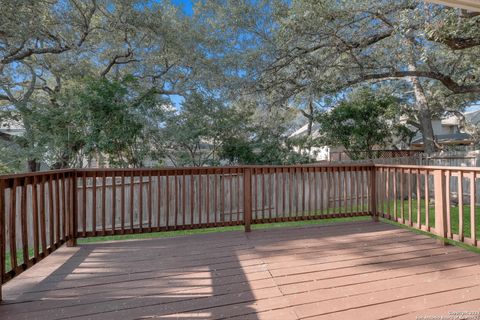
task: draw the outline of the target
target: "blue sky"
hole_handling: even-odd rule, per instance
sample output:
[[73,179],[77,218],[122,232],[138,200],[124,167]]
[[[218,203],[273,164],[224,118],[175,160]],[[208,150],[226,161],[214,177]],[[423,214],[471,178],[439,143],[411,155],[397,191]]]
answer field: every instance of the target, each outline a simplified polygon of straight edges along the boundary
[[189,15],[193,14],[192,4],[193,0],[171,0],[173,4],[178,6],[182,8],[185,13]]

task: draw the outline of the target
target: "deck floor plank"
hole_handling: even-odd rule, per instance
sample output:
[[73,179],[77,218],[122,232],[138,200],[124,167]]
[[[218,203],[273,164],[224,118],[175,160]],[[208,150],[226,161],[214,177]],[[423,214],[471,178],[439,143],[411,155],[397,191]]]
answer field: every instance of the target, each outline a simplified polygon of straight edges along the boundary
[[383,223],[359,222],[305,227],[256,230],[250,233],[229,232],[180,237],[85,244],[75,248],[62,248],[4,286],[4,302],[0,307],[0,319],[240,319],[262,320],[267,319],[414,319],[419,315],[447,314],[451,311],[480,311],[480,255],[452,246],[441,246],[433,239]]

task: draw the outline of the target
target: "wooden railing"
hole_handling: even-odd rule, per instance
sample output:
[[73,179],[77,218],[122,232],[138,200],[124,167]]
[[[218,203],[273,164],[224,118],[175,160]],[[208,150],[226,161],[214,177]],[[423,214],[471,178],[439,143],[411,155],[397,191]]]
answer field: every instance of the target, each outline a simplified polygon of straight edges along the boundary
[[376,195],[378,212],[381,216],[415,228],[433,233],[441,237],[467,243],[474,246],[479,246],[477,235],[480,231],[480,212],[477,208],[480,200],[477,195],[477,181],[480,177],[480,167],[455,167],[384,165],[376,165],[376,177],[379,187]]
[[413,166],[361,164],[342,164],[317,166],[260,166],[142,169],[88,169],[56,171],[0,176],[0,271],[2,283],[14,277],[48,255],[64,243],[75,246],[76,238],[201,228],[241,225],[249,232],[251,224],[370,215],[375,221],[380,217],[393,220],[411,227],[434,233],[442,237],[477,245],[478,222],[476,208],[476,181],[480,176],[480,168],[452,168]]

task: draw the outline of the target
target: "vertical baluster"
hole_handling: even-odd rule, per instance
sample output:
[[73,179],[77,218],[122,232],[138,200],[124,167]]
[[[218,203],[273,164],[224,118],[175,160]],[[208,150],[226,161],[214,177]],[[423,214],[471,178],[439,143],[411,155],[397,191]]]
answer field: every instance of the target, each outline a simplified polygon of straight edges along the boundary
[[21,217],[20,215],[21,223],[21,239],[22,243],[23,263],[25,265],[27,265],[29,261],[29,252],[28,235],[28,231],[27,208],[27,178],[24,178],[22,182],[21,189],[21,196],[20,209]]
[[411,226],[413,225],[412,212],[413,211],[412,204],[412,170],[410,169],[408,169],[408,209],[409,221],[409,225]]
[[[161,185],[162,179],[161,172],[160,169],[157,173],[157,226],[160,231],[161,225],[161,216],[162,200],[162,196],[161,192],[162,190]],[[184,209],[184,218],[185,216],[185,207]],[[185,225],[185,217],[183,221]],[[185,184],[184,187],[185,189]]]
[[397,201],[398,197],[397,192],[397,172],[396,168],[393,168],[393,217],[394,221],[397,221]]
[[445,171],[446,175],[446,181],[445,179],[446,186],[446,199],[447,227],[447,237],[452,238],[451,217],[451,192],[450,188],[451,178],[451,173],[450,169]]
[[103,171],[102,174],[102,181],[101,190],[102,194],[101,205],[101,215],[102,231],[102,235],[106,235],[106,171]]
[[123,169],[121,172],[121,218],[120,224],[121,222],[121,234],[125,234],[125,217],[126,211],[125,190],[125,172]]
[[475,172],[471,172],[470,179],[470,224],[472,245],[475,246],[477,245],[476,234],[476,227],[475,206],[476,185],[475,180]]
[[135,179],[134,172],[133,169],[130,173],[130,204],[129,202],[130,208],[130,232],[133,233],[134,231],[134,217],[135,197],[135,191],[134,193],[135,185]]
[[[32,203],[33,225],[33,235],[34,257],[37,262],[40,257],[39,242],[39,217],[38,206],[37,185],[38,183],[37,176],[35,175],[32,182]],[[0,182],[0,197],[4,196],[2,192],[4,192],[3,187]],[[0,208],[0,215],[2,215],[3,209]],[[0,200],[0,206],[2,206],[4,202]],[[1,281],[1,277],[2,273],[0,271],[0,283]],[[4,224],[0,222],[0,225],[3,226]],[[1,238],[0,236],[0,240],[2,240]],[[1,229],[0,232],[1,234]]]
[[54,236],[54,200],[53,181],[54,175],[52,174],[53,175],[49,175],[48,182],[49,195],[48,199],[49,207],[49,230],[50,252],[52,252],[55,248],[54,243],[55,245]]
[[430,231],[429,206],[429,177],[428,170],[426,170],[425,173],[425,197],[425,218],[426,230],[429,231]]
[[82,201],[83,199],[82,208],[82,223],[83,231],[82,236],[85,237],[87,236],[87,187],[87,183],[86,172],[82,172]]
[[184,169],[182,172],[182,228],[185,229],[186,225],[186,173]]
[[10,196],[10,206],[9,229],[10,233],[9,234],[10,256],[11,264],[11,270],[15,270],[17,266],[16,233],[16,209],[17,187],[18,183],[16,178],[13,178],[13,185],[11,189]]
[[420,230],[421,228],[421,197],[420,190],[421,192],[420,186],[421,182],[420,177],[420,170],[418,169],[416,174],[417,192],[417,226]]
[[112,200],[111,207],[112,205],[111,228],[112,234],[115,234],[116,226],[116,186],[116,178],[117,174],[116,172],[112,172]]
[[[206,175],[206,219],[207,227],[210,227],[210,200],[211,196],[210,192],[211,174],[210,170],[208,169],[207,168]],[[239,194],[239,200],[237,201],[240,201],[240,196]],[[240,211],[238,214],[239,217],[240,213]]]
[[46,230],[46,218],[45,197],[45,188],[46,180],[45,175],[42,175],[40,181],[40,233],[42,248],[43,255],[46,256],[48,253],[47,249]]
[[458,200],[459,220],[459,241],[463,242],[464,240],[464,224],[463,203],[463,171],[459,171],[458,182]]
[[179,205],[179,194],[178,175],[178,171],[176,170],[174,170],[174,186],[175,190],[174,194],[175,204],[175,211],[174,224],[174,228],[177,229],[179,224],[178,223]]
[[[202,174],[201,170],[199,170],[198,179],[198,208],[199,224],[201,227],[202,223],[202,184],[203,186],[202,178]],[[230,218],[230,222],[232,221],[232,217],[233,213],[231,209]],[[232,193],[232,189],[231,191],[231,200],[233,196]],[[232,184],[233,183],[230,183],[230,187]]]
[[[62,211],[62,219],[65,215],[64,214],[65,207],[62,204],[62,209],[60,209],[60,201],[61,196],[60,189],[60,185],[61,175],[56,173],[55,178],[56,176],[55,185],[55,205],[56,229],[55,234],[56,232],[56,237],[55,237],[57,244],[60,240],[61,231],[60,229],[61,225],[60,220],[60,210]],[[65,226],[65,221],[63,221],[63,226]],[[63,187],[62,189],[62,196],[63,194]],[[64,230],[66,229],[61,228]]]
[[139,171],[139,229],[142,234],[143,230],[143,213],[144,203],[143,198],[144,190],[144,171]]
[[[194,223],[194,210],[195,206],[194,191],[194,185],[195,181],[194,178],[193,171],[190,170],[190,213],[190,227],[193,227]],[[222,215],[223,217],[223,213],[222,211]]]

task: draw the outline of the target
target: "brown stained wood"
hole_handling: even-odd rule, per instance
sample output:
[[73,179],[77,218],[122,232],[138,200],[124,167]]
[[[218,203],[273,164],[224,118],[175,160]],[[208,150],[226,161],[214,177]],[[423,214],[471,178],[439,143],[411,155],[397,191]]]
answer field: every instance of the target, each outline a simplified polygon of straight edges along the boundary
[[412,214],[413,214],[412,192],[412,169],[408,169],[408,212],[408,221],[410,226],[414,225],[413,224]]
[[[6,298],[10,303],[0,306],[0,319],[11,320],[72,318],[105,319],[139,319],[151,317],[190,319],[197,318],[220,319],[295,319],[297,315],[303,317],[324,317],[332,319],[383,319],[404,315],[406,310],[425,315],[434,302],[444,306],[461,301],[464,310],[476,310],[477,298],[480,294],[478,276],[478,255],[453,247],[441,247],[431,239],[382,223],[363,222],[359,223],[284,229],[257,230],[246,237],[231,232],[183,237],[94,244],[84,247],[71,259],[57,261],[59,277],[44,277],[22,296],[13,299],[6,290]],[[79,271],[87,271],[97,267],[103,273],[87,277],[77,275]],[[25,285],[23,278],[12,279],[12,284]],[[35,268],[25,274],[31,282]],[[68,257],[73,253],[61,251]],[[83,257],[77,262],[75,257]]]
[[[64,231],[62,227],[62,231],[60,230],[62,225],[60,222],[60,214],[62,214],[62,218],[64,218],[64,212],[65,208],[63,204],[61,208],[61,206],[60,202],[63,201],[63,197],[62,200],[60,194],[61,196],[60,189],[60,180],[61,174],[56,174],[55,177],[55,221],[56,219],[55,228],[55,241],[59,243],[61,236],[61,232]],[[63,188],[62,191],[63,193]]]
[[[161,225],[161,217],[162,199],[161,178],[160,174],[157,174],[157,227],[160,227]],[[183,214],[184,216],[183,223],[185,226],[185,206],[183,209],[184,213]],[[184,179],[183,192],[183,199],[185,196],[185,191],[184,193],[185,185],[185,181]]]
[[400,170],[400,185],[401,207],[401,223],[405,224],[405,215],[404,204],[405,200],[404,196],[404,170],[402,167]]
[[443,238],[447,236],[446,231],[446,211],[445,194],[446,190],[445,185],[445,176],[443,170],[439,169],[434,170],[435,205],[435,231],[438,236]]
[[393,199],[394,203],[393,210],[393,215],[394,221],[397,221],[397,210],[398,201],[397,186],[397,169],[395,168],[393,168]]
[[143,215],[144,201],[143,197],[144,191],[144,176],[142,172],[139,176],[139,199],[138,203],[139,217],[139,226],[140,230],[143,230]]
[[182,188],[181,186],[182,191],[181,195],[182,199],[182,227],[185,228],[186,224],[186,182],[186,175],[185,171],[183,171],[182,176]]
[[214,221],[215,226],[217,226],[218,222],[218,180],[219,178],[217,173],[215,170],[214,174],[213,179],[214,177],[214,182],[213,201]]
[[18,179],[13,179],[13,185],[10,192],[10,205],[9,226],[8,224],[9,232],[10,258],[10,265],[13,270],[17,267],[17,259],[16,236],[16,215],[17,213],[16,206]]
[[243,183],[244,197],[243,201],[244,201],[243,205],[244,211],[244,224],[245,232],[249,232],[251,231],[252,209],[252,170],[248,168],[245,168],[243,174]]
[[[347,173],[346,168],[343,168],[339,171],[342,173],[343,179],[343,203],[339,204],[341,209],[345,215],[345,217],[348,210],[347,193]],[[340,173],[339,175],[339,180],[340,178]]]
[[458,181],[458,198],[459,222],[458,220],[459,228],[459,241],[464,241],[464,216],[463,211],[464,213],[463,202],[463,172],[459,172]]
[[[82,225],[83,229],[82,232],[82,236],[85,237],[86,236],[87,228],[87,181],[86,174],[82,172],[81,176],[82,182],[82,202],[83,200],[82,207]],[[122,188],[124,191],[124,179],[122,179]]]
[[287,183],[288,171],[285,167],[281,170],[282,174],[282,218],[286,218],[286,213],[285,215],[286,207],[286,187]]
[[[190,197],[189,195],[190,203],[190,226],[194,225],[194,216],[195,200],[194,193],[195,181],[194,177],[191,173],[190,178]],[[224,215],[223,205],[222,206],[222,211],[221,215],[223,223]],[[223,199],[224,197],[223,192],[221,192],[221,202],[223,203]],[[223,184],[223,180],[221,180],[221,184],[220,188],[222,189]]]
[[449,238],[453,238],[452,234],[451,215],[451,191],[450,187],[451,181],[451,174],[450,170],[445,170],[446,176],[445,180],[446,188],[446,208],[447,228],[447,235]]
[[295,169],[291,168],[289,170],[289,181],[288,179],[289,185],[289,191],[288,196],[289,202],[289,207],[288,218],[291,218],[293,215],[293,207],[294,187],[294,181],[293,183],[294,177],[294,170]]
[[359,176],[361,172],[361,169],[357,168],[354,168],[355,175],[354,173],[355,181],[355,211],[358,212],[363,212],[363,211],[360,207],[360,180]]
[[386,180],[386,184],[385,193],[386,191],[385,197],[386,211],[387,215],[391,220],[390,203],[390,169],[386,169],[388,170],[385,170]]
[[135,176],[133,170],[130,175],[130,204],[129,202],[130,208],[130,230],[133,231],[135,227],[134,224],[134,209],[135,201],[134,194]]
[[178,175],[178,171],[175,171],[173,178],[174,180],[174,215],[175,213],[174,220],[174,226],[177,227],[178,227],[178,223],[179,207],[179,198],[180,192],[179,194]]
[[421,182],[420,175],[420,171],[417,171],[416,174],[416,182],[417,186],[416,190],[417,196],[417,228],[421,229],[421,191],[420,186]]
[[[211,215],[210,207],[210,203],[211,195],[210,191],[211,175],[209,171],[207,171],[206,178],[206,222],[209,227],[210,225],[210,213]],[[240,206],[240,194],[238,199],[239,203],[239,208]],[[239,216],[240,212],[238,212],[238,214]]]
[[306,181],[305,183],[306,168],[302,168],[300,172],[301,176],[302,186],[302,208],[301,215],[303,216],[305,215],[306,199]]
[[102,192],[101,205],[101,217],[102,231],[102,235],[106,235],[106,172],[104,171],[102,175],[102,184],[101,188]]
[[475,201],[476,189],[475,174],[473,171],[470,175],[470,228],[471,232],[470,236],[472,245],[475,246],[477,245],[476,228],[476,218]]
[[429,206],[429,178],[428,169],[425,174],[425,188],[424,186],[425,192],[425,216],[426,214],[425,222],[427,230],[428,232],[430,229]]
[[49,219],[49,243],[50,251],[53,251],[55,248],[54,229],[55,231],[54,216],[54,198],[53,183],[54,175],[52,174],[48,176],[48,197]]
[[268,169],[268,196],[269,194],[268,201],[268,211],[269,219],[272,219],[272,209],[274,205],[273,204],[273,194],[274,194],[272,182],[272,176],[273,174],[272,169]]
[[265,184],[265,172],[263,167],[260,172],[261,176],[261,215],[261,219],[265,219],[265,199],[266,195]]
[[[149,171],[148,176],[148,201],[147,199],[148,207],[148,227],[150,231],[153,225],[152,223],[153,211],[153,204],[152,185],[152,171]],[[177,194],[178,196],[178,192],[177,190]]]
[[45,189],[46,177],[41,175],[40,180],[40,231],[41,243],[42,247],[42,251],[41,251],[44,255],[48,254],[47,250],[46,229],[46,219],[45,198]]
[[[202,178],[202,174],[199,174],[198,177],[198,217],[199,224],[202,224],[202,187],[203,183]],[[231,208],[230,211],[230,221],[232,221],[233,210]],[[231,200],[233,196],[233,194],[232,189],[231,191],[230,189],[231,195]],[[230,186],[231,188],[231,184],[230,182]]]
[[24,179],[23,184],[21,187],[20,217],[21,219],[21,238],[22,246],[23,264],[25,265],[29,262],[29,251],[28,234],[28,230],[27,207],[27,179]]
[[62,223],[62,227],[61,228],[63,231],[63,235],[62,240],[65,240],[70,228],[72,215],[70,214],[72,213],[70,200],[71,200],[70,195],[70,189],[71,191],[70,185],[67,178],[68,178],[68,173],[63,173],[62,176],[63,199],[63,203],[62,218],[61,216],[62,221],[57,223]]
[[116,191],[117,187],[116,180],[117,176],[115,172],[113,172],[112,177],[112,191],[111,210],[111,214],[112,212],[111,218],[112,223],[111,221],[112,228],[111,226],[112,231],[116,230],[116,218],[117,204],[117,200]]
[[6,213],[5,185],[5,181],[2,179],[0,179],[0,302],[2,299],[2,283],[5,281],[4,276],[7,270],[6,269],[6,229],[7,227],[5,223],[7,211]]
[[96,228],[97,222],[96,218],[97,214],[97,203],[96,205],[97,199],[97,177],[95,173],[92,179],[92,207],[91,211],[92,217],[92,232],[96,237],[97,233]]
[[[165,224],[167,228],[170,226],[170,218],[169,220],[170,214],[170,177],[168,174],[165,176],[166,184],[165,189],[166,194],[165,201],[166,208],[165,213]],[[190,182],[191,183],[192,183],[191,179]],[[192,180],[192,175],[191,178]]]
[[[40,256],[40,251],[39,228],[39,221],[38,198],[37,192],[38,182],[38,177],[34,175],[32,182],[32,207],[33,229],[33,243],[34,257],[37,261]],[[1,181],[0,184],[0,198],[4,196],[4,191]],[[4,200],[0,200],[0,208],[4,204]],[[5,225],[1,221],[1,216],[0,219],[0,226]],[[1,234],[2,230],[0,230],[0,241],[2,241]],[[1,282],[1,275],[4,274],[0,272],[0,284]],[[0,215],[2,215],[3,210],[4,209],[0,210]]]

